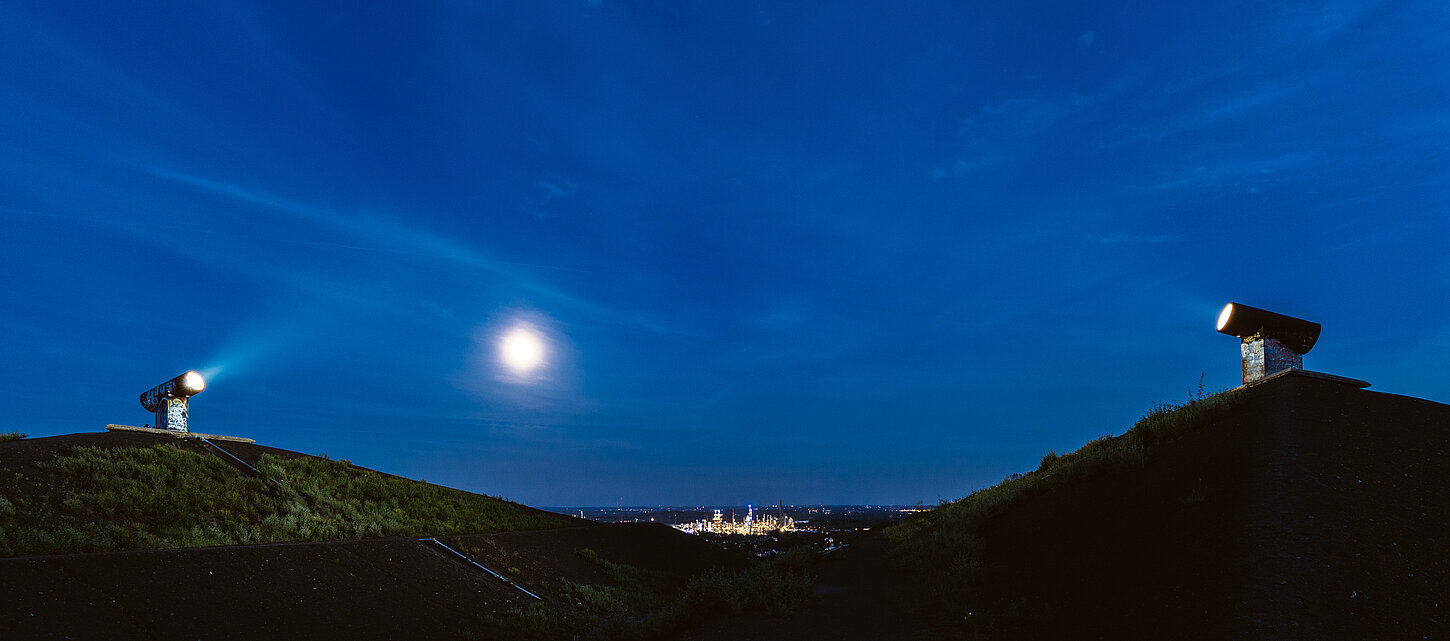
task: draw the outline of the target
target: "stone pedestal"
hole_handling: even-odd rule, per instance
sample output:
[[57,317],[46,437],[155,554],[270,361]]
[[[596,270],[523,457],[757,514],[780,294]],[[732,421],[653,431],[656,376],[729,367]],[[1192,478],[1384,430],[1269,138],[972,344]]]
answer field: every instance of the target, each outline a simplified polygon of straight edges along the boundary
[[1285,370],[1303,370],[1303,357],[1274,338],[1252,337],[1242,339],[1241,347],[1243,384],[1248,384]]

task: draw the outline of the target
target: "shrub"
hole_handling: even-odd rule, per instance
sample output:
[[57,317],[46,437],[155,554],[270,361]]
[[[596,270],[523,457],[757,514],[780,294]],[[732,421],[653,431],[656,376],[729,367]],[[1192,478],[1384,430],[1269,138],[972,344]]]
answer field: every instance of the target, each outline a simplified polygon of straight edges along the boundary
[[1156,446],[1222,417],[1244,400],[1243,392],[1233,391],[1204,396],[1201,385],[1197,394],[1190,393],[1190,400],[1182,403],[1156,403],[1122,436],[1105,435],[1089,442],[1076,451],[1061,455],[1049,450],[1036,470],[1022,475],[1011,475],[1004,481],[914,516],[883,531],[887,538],[897,543],[897,553],[902,563],[928,582],[931,594],[960,606],[970,601],[980,575],[982,542],[978,534],[981,527],[999,514],[1046,491],[1093,477],[1140,468]]
[[811,546],[800,546],[744,569],[729,571],[710,571],[685,581],[672,575],[606,560],[588,548],[575,551],[583,558],[599,566],[610,577],[611,585],[581,585],[561,578],[564,594],[594,616],[591,627],[601,639],[629,639],[672,638],[681,631],[713,615],[728,613],[758,613],[777,616],[797,610],[807,602],[811,594],[812,580],[805,568],[821,557]]
[[419,536],[545,528],[572,524],[572,520],[490,497],[383,475],[341,462],[305,457],[287,459],[264,454],[255,465],[264,475],[283,480],[282,486],[270,486],[261,478],[242,472],[216,457],[167,444],[144,448],[75,448],[60,457],[35,463],[65,489],[60,498],[41,497],[34,506],[0,505],[0,556],[151,548],[359,538],[374,536]]
[[[1053,451],[1049,451],[1043,456],[1037,469],[1038,472],[1045,473],[1049,471],[1060,461],[1060,456]],[[1016,479],[1008,479],[1012,481]]]
[[804,570],[770,563],[763,563],[747,570],[727,571],[712,571],[691,580],[687,585],[682,596],[683,603],[690,607],[707,611],[723,611],[736,614],[759,610],[776,617],[799,609],[807,603],[811,594],[812,579]]
[[562,593],[565,599],[573,601],[590,613],[602,615],[620,614],[627,611],[626,601],[622,594],[626,589],[618,586],[612,586],[576,583],[565,579],[561,579],[563,589]]
[[4,442],[20,440],[27,438],[29,434],[18,432],[5,432],[0,434],[0,442]]
[[[540,603],[533,603],[500,616],[485,616],[485,618],[506,633],[496,638],[535,640],[552,639],[559,637],[548,607]],[[470,634],[463,638],[472,638]]]

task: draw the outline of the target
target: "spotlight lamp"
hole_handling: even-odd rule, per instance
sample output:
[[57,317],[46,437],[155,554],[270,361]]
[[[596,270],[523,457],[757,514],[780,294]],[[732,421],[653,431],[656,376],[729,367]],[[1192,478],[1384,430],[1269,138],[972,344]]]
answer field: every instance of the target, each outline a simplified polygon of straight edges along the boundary
[[144,409],[155,413],[155,427],[175,431],[188,432],[188,398],[205,390],[205,382],[202,376],[194,371],[188,371],[171,379],[140,395],[140,401]]
[[1241,338],[1243,382],[1247,384],[1288,369],[1303,369],[1302,357],[1312,349],[1320,335],[1321,325],[1317,323],[1237,303],[1231,302],[1222,309],[1217,322],[1217,332]]

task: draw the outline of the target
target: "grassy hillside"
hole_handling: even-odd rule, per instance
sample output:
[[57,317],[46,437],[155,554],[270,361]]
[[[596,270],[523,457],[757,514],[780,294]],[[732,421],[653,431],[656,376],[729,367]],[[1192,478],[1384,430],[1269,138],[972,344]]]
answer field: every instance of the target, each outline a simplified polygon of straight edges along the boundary
[[1096,477],[1141,469],[1156,449],[1226,415],[1243,402],[1245,392],[1238,390],[1211,395],[1198,394],[1185,403],[1166,403],[1153,406],[1125,434],[1101,436],[1069,454],[1046,453],[1035,471],[1011,475],[1000,483],[939,506],[886,530],[885,535],[897,544],[900,559],[945,602],[960,603],[976,600],[982,573],[983,548],[982,529],[994,518],[1040,495]]
[[0,478],[0,556],[10,556],[137,549],[343,539],[382,536],[426,536],[549,528],[578,524],[573,518],[549,513],[499,499],[390,476],[323,458],[261,455],[254,466],[279,484],[243,471],[213,455],[159,443],[150,447],[99,448],[73,447]]

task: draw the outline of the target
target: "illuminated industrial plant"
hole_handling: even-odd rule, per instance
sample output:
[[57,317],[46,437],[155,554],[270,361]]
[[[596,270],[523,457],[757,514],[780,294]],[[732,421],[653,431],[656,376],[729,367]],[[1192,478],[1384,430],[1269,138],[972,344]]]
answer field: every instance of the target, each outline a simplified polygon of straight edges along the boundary
[[206,385],[202,376],[194,371],[188,371],[171,379],[140,395],[140,402],[147,411],[155,412],[155,428],[181,432],[189,432],[188,423],[188,401],[190,397],[203,391]]
[[1236,303],[1230,303],[1222,309],[1217,322],[1217,332],[1241,338],[1242,375],[1243,383],[1248,384],[1286,370],[1303,370],[1303,355],[1310,351],[1317,341],[1321,330],[1320,324]]
[[787,532],[795,530],[794,520],[782,513],[776,516],[765,514],[761,518],[756,517],[752,505],[748,505],[745,521],[725,520],[721,509],[715,509],[710,520],[698,520],[690,523],[674,525],[674,527],[684,532],[692,534],[700,534],[704,533],[719,534],[761,535],[774,532]]

